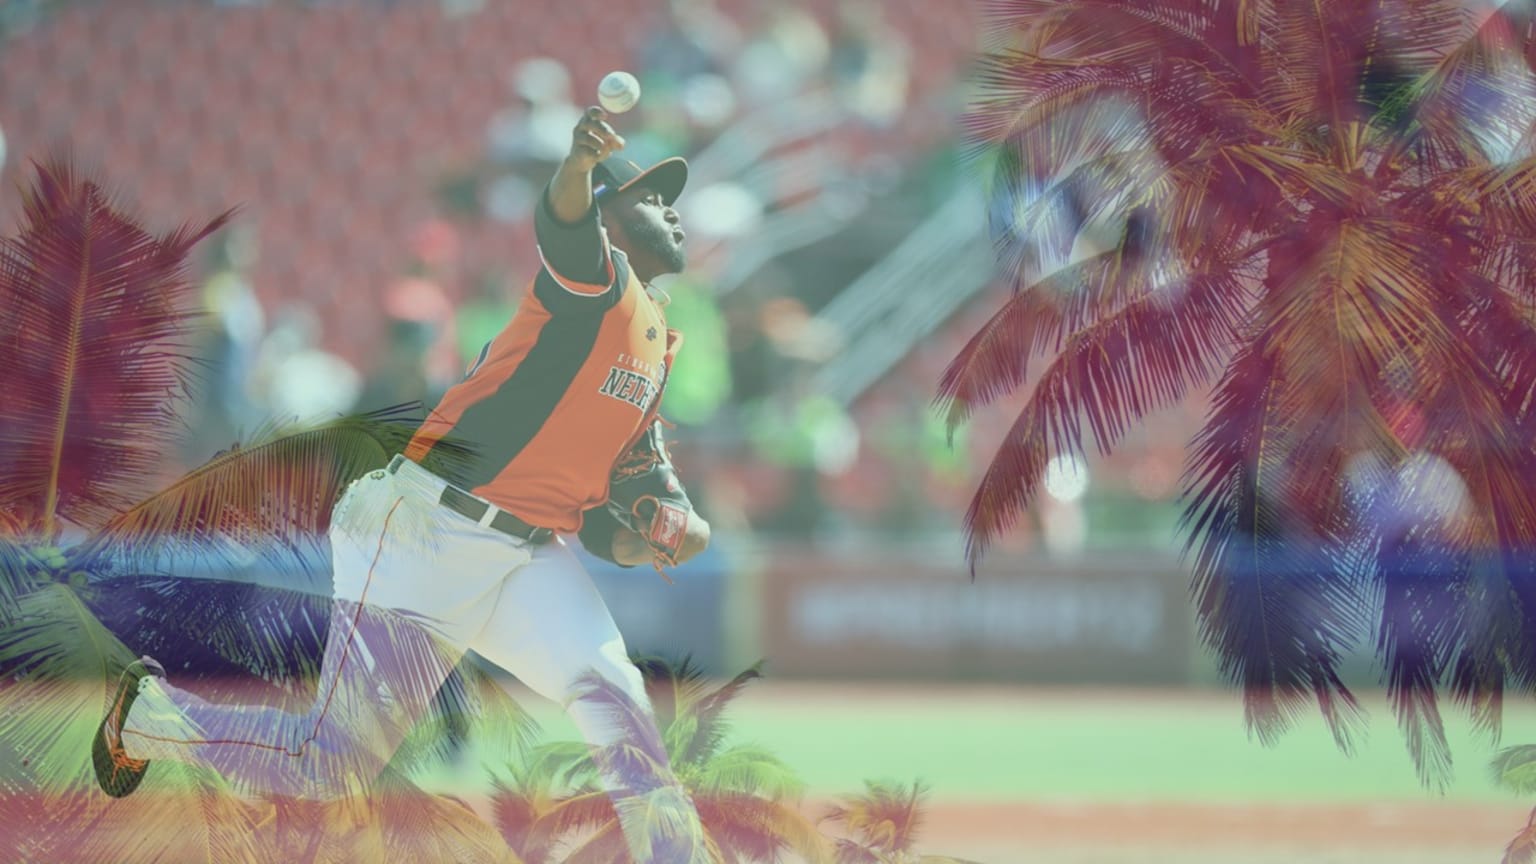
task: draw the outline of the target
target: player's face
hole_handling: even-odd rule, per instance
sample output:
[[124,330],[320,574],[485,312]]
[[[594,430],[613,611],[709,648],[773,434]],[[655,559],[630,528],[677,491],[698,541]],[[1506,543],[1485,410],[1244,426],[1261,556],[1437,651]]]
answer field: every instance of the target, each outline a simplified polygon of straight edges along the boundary
[[686,265],[685,237],[676,211],[663,203],[660,193],[642,186],[626,191],[619,200],[614,222],[609,227],[613,242],[627,253],[637,276],[646,281],[659,275],[682,272]]

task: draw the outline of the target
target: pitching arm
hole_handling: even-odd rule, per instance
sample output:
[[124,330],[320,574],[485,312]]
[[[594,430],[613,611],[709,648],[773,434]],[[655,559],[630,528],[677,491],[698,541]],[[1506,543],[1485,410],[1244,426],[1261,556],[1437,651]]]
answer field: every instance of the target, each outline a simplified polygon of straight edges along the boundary
[[613,289],[621,276],[600,220],[600,213],[592,192],[592,172],[598,161],[623,146],[623,141],[603,119],[606,115],[598,108],[590,108],[573,130],[571,150],[545,189],[534,212],[536,238],[543,267],[534,285],[540,299],[552,313],[592,306],[607,307],[599,301],[618,293]]

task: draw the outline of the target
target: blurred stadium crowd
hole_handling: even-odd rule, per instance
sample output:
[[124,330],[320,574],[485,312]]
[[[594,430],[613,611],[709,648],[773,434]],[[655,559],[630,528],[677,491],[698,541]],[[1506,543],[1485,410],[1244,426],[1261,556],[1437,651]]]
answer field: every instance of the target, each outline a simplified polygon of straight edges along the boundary
[[[663,410],[678,426],[677,460],[718,529],[837,544],[955,532],[976,476],[1011,418],[1006,411],[977,417],[950,446],[929,406],[940,371],[997,304],[983,198],[953,142],[977,35],[976,9],[956,0],[560,0],[13,0],[0,5],[0,124],[8,141],[0,214],[11,225],[28,161],[65,147],[161,228],[241,205],[236,224],[208,245],[198,275],[209,321],[200,346],[211,362],[208,383],[186,409],[194,430],[171,471],[196,464],[277,417],[314,418],[421,399],[429,406],[508,319],[537,264],[530,216],[537,195],[568,147],[569,131],[606,71],[628,68],[642,80],[641,106],[615,122],[641,164],[676,153],[690,157],[693,178],[679,206],[692,246],[689,272],[667,282],[670,321],[687,335]],[[1144,503],[1173,497],[1183,437],[1153,423],[1095,478],[1088,500],[1122,515],[1094,523],[1169,536]],[[1083,544],[1083,466],[1064,465],[1040,522],[1009,540],[1026,547],[1042,537]],[[1184,430],[1193,414],[1165,421]]]

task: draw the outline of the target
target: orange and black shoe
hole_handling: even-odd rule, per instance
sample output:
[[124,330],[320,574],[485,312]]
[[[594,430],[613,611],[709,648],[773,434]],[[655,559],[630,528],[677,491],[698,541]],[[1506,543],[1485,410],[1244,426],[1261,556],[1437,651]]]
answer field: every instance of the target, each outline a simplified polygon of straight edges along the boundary
[[164,668],[152,658],[145,656],[129,664],[123,671],[111,706],[99,726],[93,742],[92,757],[96,778],[103,791],[110,796],[120,798],[132,793],[142,781],[150,761],[130,758],[122,747],[122,729],[130,709],[138,694],[141,680],[152,675],[163,679],[166,675]]

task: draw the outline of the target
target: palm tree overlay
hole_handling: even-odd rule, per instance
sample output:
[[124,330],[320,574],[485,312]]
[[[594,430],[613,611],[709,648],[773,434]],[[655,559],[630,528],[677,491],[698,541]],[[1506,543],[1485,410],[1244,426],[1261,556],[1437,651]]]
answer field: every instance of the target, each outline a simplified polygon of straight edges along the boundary
[[[645,740],[639,706],[594,678],[590,689],[641,742],[592,755],[580,742],[539,742],[535,726],[495,681],[462,662],[443,687],[438,710],[416,724],[380,777],[329,800],[247,795],[213,770],[157,761],[148,769],[155,780],[127,798],[112,799],[96,788],[89,747],[124,665],[143,652],[169,660],[177,683],[205,698],[301,710],[311,704],[331,608],[326,534],[331,508],[347,484],[401,451],[419,421],[408,406],[313,425],[274,424],[156,491],[162,454],[183,430],[176,414],[199,370],[187,346],[198,320],[190,310],[186,257],[232,215],[156,237],[62,158],[36,166],[17,235],[0,242],[0,484],[0,861],[338,862],[404,860],[543,864],[629,861],[618,819],[668,822],[665,805],[639,811],[600,792],[600,772],[624,774],[633,786],[673,784],[692,799],[702,819],[709,858],[722,864],[832,860],[831,843],[799,809],[802,786],[789,768],[761,748],[728,743],[727,705],[759,672],[756,667],[713,689],[692,664],[639,659],[663,738]],[[450,709],[508,738],[518,760],[493,801],[495,828],[460,798],[426,793],[409,779],[420,768],[446,756]],[[385,649],[415,658],[390,665],[406,674],[446,663],[420,629],[372,609],[388,628]]]
[[[171,764],[151,768],[163,790],[115,801],[97,790],[89,759],[90,743],[122,668],[139,652],[185,661],[173,673],[204,697],[296,707],[310,701],[331,603],[327,573],[317,573],[331,505],[351,480],[385,464],[416,426],[404,407],[308,427],[273,425],[147,498],[162,464],[162,452],[182,431],[176,411],[200,368],[185,347],[198,320],[189,310],[185,259],[196,244],[226,223],[232,213],[157,238],[115,204],[99,183],[79,176],[66,159],[36,166],[17,237],[0,241],[0,369],[0,588],[0,841],[3,860],[271,860],[270,850],[308,841],[355,850],[435,837],[484,854],[474,860],[506,860],[499,837],[464,807],[419,792],[401,777],[382,777],[374,793],[306,809],[282,800],[250,801],[234,794],[220,776]],[[253,562],[270,577],[263,583],[182,577],[181,571],[251,570]],[[486,698],[491,691],[461,676],[448,703]],[[394,631],[404,644],[419,636],[403,625]]]
[[923,801],[928,789],[919,781],[909,787],[888,781],[867,781],[864,794],[847,797],[829,810],[824,820],[840,827],[846,835],[835,841],[835,864],[976,864],[969,861],[950,857],[920,854],[915,847],[923,813]]
[[[635,660],[644,676],[661,738],[648,735],[642,710],[620,689],[596,676],[584,682],[586,696],[604,707],[637,744],[619,744],[588,758],[582,745],[555,742],[539,749],[523,765],[513,766],[509,780],[497,780],[496,819],[505,837],[528,864],[558,860],[575,864],[622,863],[632,861],[621,831],[619,809],[599,781],[600,771],[618,774],[625,788],[651,789],[674,784],[684,790],[698,812],[710,860],[730,864],[778,861],[790,853],[807,862],[830,862],[825,839],[799,808],[803,786],[791,769],[762,748],[747,745],[725,746],[729,727],[724,710],[747,683],[761,676],[755,666],[714,690],[688,659],[675,664],[654,657]],[[655,821],[672,818],[663,807],[638,818]]]
[[[788,766],[759,746],[727,744],[730,728],[726,709],[751,681],[761,678],[760,663],[713,689],[687,657],[676,663],[655,657],[638,657],[662,738],[647,742],[638,709],[623,691],[596,677],[587,682],[589,696],[608,708],[641,746],[617,746],[588,759],[582,743],[553,742],[534,749],[495,784],[494,815],[504,837],[526,864],[629,864],[632,860],[622,841],[619,811],[598,783],[598,772],[615,768],[637,787],[675,781],[684,789],[699,815],[710,860],[728,864],[790,860],[819,864],[971,864],[960,859],[918,854],[915,841],[923,813],[921,782],[907,788],[888,783],[869,783],[865,796],[851,796],[820,819],[840,830],[824,834],[805,812],[803,785]],[[667,812],[643,813],[643,819],[666,820]]]
[[[1442,789],[1452,766],[1437,700],[1444,694],[1496,737],[1506,691],[1529,695],[1536,677],[1536,342],[1532,305],[1536,298],[1535,33],[1522,5],[1423,0],[1293,3],[1282,0],[997,0],[965,134],[991,181],[993,235],[1013,294],[947,368],[938,393],[952,430],[978,409],[1032,382],[1028,398],[982,479],[966,515],[971,566],[1035,498],[1052,456],[1111,450],[1127,429],[1151,412],[1208,391],[1209,416],[1187,451],[1183,523],[1202,638],[1244,693],[1247,725],[1268,744],[1313,700],[1346,752],[1364,717],[1340,673],[1341,657],[1358,646],[1371,646],[1421,781]],[[1534,751],[1515,749],[1496,768],[1503,774],[1529,772]],[[1042,370],[1029,366],[1033,354],[1051,357]]]

